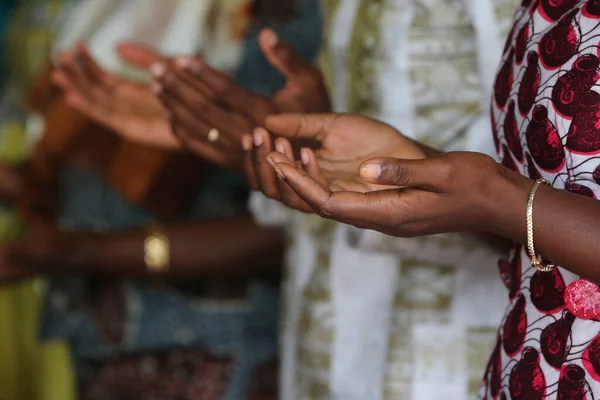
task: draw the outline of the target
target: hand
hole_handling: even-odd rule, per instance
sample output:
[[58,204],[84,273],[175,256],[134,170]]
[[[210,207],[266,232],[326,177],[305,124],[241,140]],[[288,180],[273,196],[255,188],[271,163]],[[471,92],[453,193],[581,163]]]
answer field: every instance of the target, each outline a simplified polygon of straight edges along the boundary
[[385,189],[387,187],[360,180],[357,173],[361,163],[369,158],[391,156],[406,158],[424,158],[426,154],[417,143],[407,138],[388,125],[366,118],[352,115],[322,114],[309,115],[301,114],[283,114],[269,117],[266,121],[266,128],[271,132],[282,137],[275,140],[276,152],[271,152],[271,142],[267,131],[261,128],[256,129],[253,137],[248,136],[243,139],[244,146],[247,150],[245,160],[246,173],[253,188],[260,190],[269,197],[281,201],[290,207],[307,212],[312,212],[312,208],[301,200],[289,187],[278,180],[271,165],[285,160],[295,162],[291,144],[286,139],[317,141],[321,147],[315,151],[308,148],[301,148],[301,165],[308,175],[335,191],[345,190],[363,192]]
[[[373,229],[394,236],[409,237],[451,232],[480,231],[495,231],[491,227],[501,225],[503,211],[493,204],[500,204],[497,200],[513,187],[515,173],[503,167],[488,156],[479,153],[457,152],[437,156],[423,160],[410,160],[390,158],[375,158],[362,163],[360,167],[360,178],[372,184],[391,185],[396,188],[362,193],[347,191],[335,191],[296,167],[291,160],[279,159],[273,163],[280,176],[290,188],[296,194],[319,215],[362,228]],[[526,193],[532,182],[520,176],[518,180]],[[525,204],[525,199],[519,199],[510,204]]]
[[[129,81],[106,72],[94,61],[85,45],[79,44],[75,52],[64,51],[60,54],[57,67],[52,74],[52,79],[55,84],[64,90],[68,103],[74,108],[96,122],[111,129],[128,140],[169,148],[179,147],[180,143],[172,135],[165,111],[149,86]],[[117,49],[121,57],[130,64],[145,68],[159,61],[166,62],[161,56],[154,52],[134,44],[122,44]]]
[[[212,68],[198,58],[186,57],[177,59],[172,69],[160,63],[152,67],[156,81],[155,88],[162,102],[171,114],[173,130],[177,136],[189,149],[202,156],[211,159],[224,166],[241,167],[242,154],[240,148],[240,141],[242,134],[249,132],[255,127],[263,124],[265,119],[269,115],[282,112],[326,112],[330,110],[329,97],[319,70],[300,56],[291,46],[280,41],[275,33],[269,29],[264,29],[259,36],[259,44],[268,61],[287,78],[285,86],[272,97],[268,97],[249,92],[223,73]],[[212,143],[207,140],[208,134],[213,128],[219,130],[220,136],[216,142]]]

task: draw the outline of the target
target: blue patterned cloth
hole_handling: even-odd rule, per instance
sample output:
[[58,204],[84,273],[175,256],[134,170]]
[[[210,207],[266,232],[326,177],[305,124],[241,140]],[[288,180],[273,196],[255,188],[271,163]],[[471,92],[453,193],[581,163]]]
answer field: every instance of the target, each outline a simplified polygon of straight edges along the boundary
[[[245,399],[253,368],[276,358],[279,305],[278,286],[275,282],[254,280],[232,289],[234,294],[224,295],[202,282],[192,282],[184,286],[180,285],[142,281],[122,281],[106,284],[88,277],[64,277],[51,279],[42,324],[43,339],[66,338],[71,342],[76,361],[81,365],[90,360],[103,361],[116,357],[150,351],[201,348],[215,356],[233,359],[233,370],[224,399]],[[65,167],[61,177],[60,223],[65,227],[106,231],[143,227],[154,220],[154,215],[129,203],[95,172],[72,166]],[[238,214],[245,209],[247,190],[243,177],[239,174],[214,168],[210,170],[193,207],[189,210],[188,218],[195,220],[223,217]],[[275,28],[283,38],[293,44],[309,59],[315,58],[321,39],[321,26],[318,0],[302,0],[298,17]],[[253,91],[272,93],[282,85],[283,79],[266,61],[257,46],[257,29],[247,39],[242,63],[236,77],[237,81]]]

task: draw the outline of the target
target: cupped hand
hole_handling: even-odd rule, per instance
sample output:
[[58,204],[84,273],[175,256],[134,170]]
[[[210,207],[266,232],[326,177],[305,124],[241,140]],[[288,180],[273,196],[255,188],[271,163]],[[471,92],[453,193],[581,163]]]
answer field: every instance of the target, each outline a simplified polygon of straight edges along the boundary
[[[107,127],[129,140],[162,147],[175,148],[181,145],[172,135],[166,112],[148,85],[135,82],[118,77],[103,70],[95,61],[84,44],[78,44],[75,51],[64,51],[60,54],[56,68],[52,74],[52,81],[64,91],[68,104],[94,121]],[[168,62],[160,55],[139,45],[123,43],[117,49],[122,59],[132,65],[145,68],[159,61]]]
[[390,126],[368,118],[346,114],[281,114],[267,118],[265,126],[269,132],[280,137],[275,140],[276,153],[272,151],[267,131],[260,128],[254,131],[254,138],[244,137],[244,147],[247,151],[245,161],[246,172],[253,188],[260,190],[269,197],[281,201],[290,207],[303,211],[313,211],[310,207],[278,180],[271,165],[286,158],[296,164],[290,141],[312,141],[318,143],[318,148],[314,150],[306,147],[301,149],[299,165],[314,179],[326,185],[333,191],[347,190],[361,192],[385,189],[386,186],[363,181],[358,176],[357,172],[361,163],[369,158],[392,156],[413,159],[426,157],[426,153],[417,143],[406,137]]
[[[164,105],[169,110],[174,132],[188,148],[200,155],[214,157],[216,153],[222,153],[222,164],[229,162],[232,167],[240,166],[242,157],[240,149],[240,142],[242,135],[263,124],[268,115],[284,112],[326,112],[330,110],[329,97],[320,72],[316,67],[307,61],[291,46],[279,40],[278,36],[271,29],[264,29],[259,36],[259,44],[268,61],[286,78],[286,85],[272,97],[265,96],[248,91],[225,74],[211,67],[199,58],[189,57],[179,57],[171,68],[161,62],[151,67],[155,77],[155,89]],[[218,140],[211,140],[209,133],[215,129],[219,132]],[[237,165],[231,155],[237,157]]]
[[[450,232],[489,231],[491,227],[503,223],[498,216],[503,215],[496,200],[513,188],[511,181],[515,173],[506,169],[489,157],[480,153],[456,152],[419,160],[388,158],[375,158],[363,162],[357,172],[361,179],[370,184],[393,186],[394,189],[377,190],[364,193],[353,191],[335,191],[325,183],[319,181],[297,166],[289,159],[278,156],[273,161],[274,168],[286,185],[319,215],[363,228],[376,230],[393,236],[410,237]],[[513,204],[525,204],[525,199],[520,199]],[[532,184],[527,180],[525,186]]]

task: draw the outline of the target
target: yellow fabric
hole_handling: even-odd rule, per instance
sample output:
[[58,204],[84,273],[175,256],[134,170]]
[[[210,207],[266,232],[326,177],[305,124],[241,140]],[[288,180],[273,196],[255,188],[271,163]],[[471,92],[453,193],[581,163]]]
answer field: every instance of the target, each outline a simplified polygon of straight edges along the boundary
[[[0,399],[5,400],[76,400],[76,394],[68,346],[63,343],[41,344],[37,339],[39,319],[42,303],[40,282],[32,280],[9,286],[0,287]],[[20,107],[22,92],[30,80],[45,62],[61,11],[65,4],[64,0],[24,0],[10,22],[7,41],[8,81],[6,86],[11,88],[3,93],[0,120],[0,163],[18,164],[26,158],[26,113]],[[23,231],[20,222],[11,207],[1,206],[0,211],[0,247],[16,237]]]
[[68,348],[65,343],[56,343],[40,344],[37,339],[37,330],[42,297],[35,293],[36,282],[30,281],[0,289],[0,357],[0,392],[5,400],[74,400],[76,395]]
[[[76,395],[70,356],[67,345],[63,343],[49,343],[41,344],[37,339],[39,317],[43,298],[39,295],[41,282],[34,280],[0,288],[0,392],[2,399],[11,400],[76,400]],[[23,154],[25,134],[16,134],[12,125],[10,138],[4,135],[6,127],[3,123],[0,127],[0,161],[5,162],[15,160],[15,155]],[[0,245],[13,239],[23,231],[20,222],[13,210],[6,208],[0,210]]]

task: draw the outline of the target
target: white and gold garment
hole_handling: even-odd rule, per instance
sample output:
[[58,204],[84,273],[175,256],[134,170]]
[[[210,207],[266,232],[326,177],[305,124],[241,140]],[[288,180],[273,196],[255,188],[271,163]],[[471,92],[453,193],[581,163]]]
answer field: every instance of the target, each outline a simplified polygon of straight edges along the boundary
[[[496,257],[485,248],[455,235],[444,235],[413,239],[399,239],[368,231],[362,231],[313,216],[291,212],[255,193],[250,202],[259,222],[270,224],[285,224],[288,234],[288,243],[283,328],[282,399],[320,399],[361,400],[398,399],[468,399],[476,395],[507,301],[505,290],[497,276]],[[336,111],[367,115],[391,124],[407,135],[440,149],[465,149],[493,154],[495,149],[486,147],[489,136],[489,110],[486,106],[505,35],[510,26],[518,0],[327,0],[328,34],[324,57]]]

